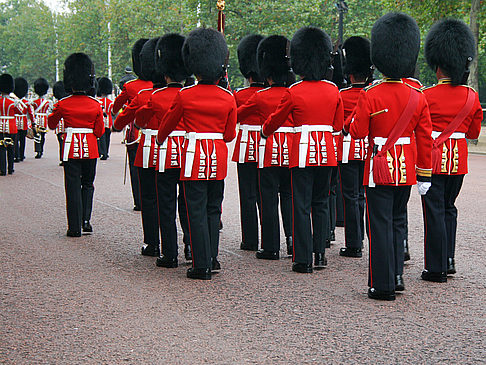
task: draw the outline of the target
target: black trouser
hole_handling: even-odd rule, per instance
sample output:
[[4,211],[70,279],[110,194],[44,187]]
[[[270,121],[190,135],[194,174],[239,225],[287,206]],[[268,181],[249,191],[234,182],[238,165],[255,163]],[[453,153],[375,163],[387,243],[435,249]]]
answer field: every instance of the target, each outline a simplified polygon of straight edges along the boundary
[[290,180],[290,171],[288,167],[266,167],[259,170],[259,184],[261,204],[261,230],[262,248],[267,251],[278,252],[280,249],[280,227],[278,207],[279,203],[279,192],[280,194],[280,205],[285,234],[287,238],[292,235],[292,202]]
[[432,185],[425,196],[422,196],[425,238],[424,256],[425,268],[432,272],[447,272],[447,258],[454,258],[457,223],[457,209],[455,206],[455,201],[461,189],[465,175],[446,175],[432,174]]
[[129,171],[133,198],[135,206],[139,207],[141,206],[140,199],[140,186],[139,182],[137,169],[134,165],[134,163],[137,151],[138,143],[127,148],[128,159],[129,165]]
[[224,180],[213,180],[211,181],[183,181],[183,185],[187,210],[190,241],[192,252],[194,268],[211,268],[211,259],[217,257],[219,248],[219,229],[224,189]]
[[[10,144],[6,145],[0,145],[0,172],[5,175],[7,171],[11,174],[14,170],[14,157],[15,151],[14,144]],[[14,143],[16,134],[0,133],[0,140],[4,140],[6,138],[10,138]]]
[[258,248],[258,217],[257,206],[260,211],[260,198],[258,182],[258,172],[257,163],[248,162],[246,163],[238,163],[237,167],[240,205],[240,217],[242,237],[242,242],[256,249]]
[[370,249],[370,257],[369,286],[382,291],[395,291],[395,275],[403,275],[404,250],[403,241],[406,230],[406,207],[410,196],[411,186],[382,186],[378,185],[373,188],[366,187],[367,208],[369,229]]
[[104,133],[98,140],[98,146],[100,157],[109,157],[109,149],[110,141],[111,131],[109,128],[105,128],[105,132]]
[[344,206],[345,246],[351,248],[362,248],[364,236],[364,188],[363,183],[364,161],[356,161],[352,160],[345,164],[339,163],[340,180]]
[[62,162],[63,160],[63,147],[64,143],[63,140],[63,133],[57,133],[57,138],[59,146],[59,161]]
[[81,232],[82,221],[89,221],[91,216],[94,191],[94,187],[93,183],[95,178],[97,159],[70,159],[64,162],[65,191],[66,195],[66,204],[68,224],[68,229],[74,232]]
[[46,132],[37,132],[39,136],[38,138],[40,138],[40,142],[39,143],[37,142],[34,143],[34,149],[36,153],[44,154],[43,153]]
[[148,245],[159,247],[160,244],[159,233],[158,208],[157,203],[157,180],[155,167],[147,168],[137,167],[138,171],[141,202],[141,212],[143,232],[144,239],[144,243]]
[[[325,166],[320,167],[309,167],[301,168],[295,167],[291,169],[291,182],[292,196],[293,218],[293,236],[294,250],[293,261],[299,263],[308,264],[312,264],[312,252],[324,253],[326,240],[328,239],[329,227],[329,192],[330,180],[332,168]],[[311,224],[311,215],[312,217],[312,227]]]
[[[176,204],[179,212],[179,218],[183,234],[183,242],[189,244],[189,237],[187,221],[187,213],[183,191],[182,184],[179,179],[181,170],[178,167],[161,172],[157,173],[157,189],[158,209],[161,237],[162,255],[171,258],[177,258],[178,254],[176,218]],[[179,184],[179,196],[177,199],[177,188]]]
[[331,178],[330,181],[329,202],[330,216],[329,214],[330,222],[330,233],[334,231],[336,226],[342,227],[344,224],[344,215],[343,198],[341,188],[339,171],[337,166],[332,168]]
[[23,130],[19,129],[18,132],[15,137],[15,158],[19,159],[20,160],[24,160],[25,158],[25,144],[26,140],[27,130]]

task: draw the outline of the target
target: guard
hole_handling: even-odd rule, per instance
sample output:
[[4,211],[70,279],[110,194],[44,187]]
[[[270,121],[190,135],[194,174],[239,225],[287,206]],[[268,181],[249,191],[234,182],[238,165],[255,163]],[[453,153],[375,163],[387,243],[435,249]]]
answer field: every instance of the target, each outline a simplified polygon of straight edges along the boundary
[[44,98],[49,88],[49,84],[45,78],[38,78],[34,83],[34,91],[38,96],[38,98],[32,101],[32,106],[34,115],[34,119],[33,128],[35,132],[34,142],[36,155],[35,158],[40,159],[43,154],[43,149],[45,141],[45,137],[47,130],[47,117],[52,105],[48,99]]

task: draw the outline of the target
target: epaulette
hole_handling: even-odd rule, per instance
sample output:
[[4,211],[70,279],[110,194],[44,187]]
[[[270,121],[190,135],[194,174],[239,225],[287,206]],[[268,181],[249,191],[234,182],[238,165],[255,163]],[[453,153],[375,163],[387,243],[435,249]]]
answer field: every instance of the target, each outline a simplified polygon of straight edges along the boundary
[[198,84],[194,84],[192,85],[191,85],[181,88],[180,91],[184,91],[194,87]]
[[383,79],[379,80],[377,80],[370,85],[362,89],[365,91],[367,91],[377,86],[382,84],[383,83]]
[[293,84],[289,87],[289,89],[294,87],[295,86],[300,85],[298,84],[302,83],[303,80],[299,80],[301,81],[298,81]]
[[271,87],[268,87],[257,91],[256,93],[258,93],[271,89]]
[[100,104],[102,104],[102,101],[97,99],[98,98],[93,97],[89,95],[86,95],[86,96]]
[[333,82],[328,80],[323,79],[325,80],[321,80],[319,81],[324,82],[332,85],[336,87],[337,89],[337,85]]
[[222,87],[218,85],[215,86],[217,86],[221,89],[225,91],[231,95],[232,97],[233,95],[233,93],[227,89]]
[[65,100],[73,96],[74,95],[69,95],[64,97],[57,102],[59,102],[63,100]]
[[422,90],[413,86],[410,85],[404,82],[403,84],[421,93],[422,93]]
[[138,94],[143,93],[141,92],[153,90],[153,88],[146,88],[148,89],[143,89],[138,92]]
[[428,86],[424,86],[420,89],[423,91],[433,88],[436,88],[434,87],[438,86],[438,84],[433,84],[435,85]]
[[471,89],[476,93],[478,92],[472,87],[468,85],[460,85],[458,86],[463,86]]
[[136,79],[132,79],[125,82],[124,85],[124,86],[135,81],[139,80],[137,77]]
[[157,93],[166,89],[167,89],[167,85],[166,87],[155,89],[157,90],[153,91],[152,95],[156,94]]
[[339,90],[341,92],[345,91],[350,90],[354,87],[350,86]]

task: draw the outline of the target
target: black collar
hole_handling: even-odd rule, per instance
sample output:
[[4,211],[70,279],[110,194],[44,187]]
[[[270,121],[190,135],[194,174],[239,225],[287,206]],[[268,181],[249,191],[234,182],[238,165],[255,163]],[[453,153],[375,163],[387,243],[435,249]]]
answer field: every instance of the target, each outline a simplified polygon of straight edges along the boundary
[[252,83],[251,82],[250,87],[264,87],[264,83],[256,82]]
[[168,84],[167,83],[167,87],[174,88],[181,88],[183,87],[182,83],[172,82]]
[[217,82],[209,80],[205,80],[201,79],[203,80],[198,81],[198,84],[207,85],[216,85],[217,83]]

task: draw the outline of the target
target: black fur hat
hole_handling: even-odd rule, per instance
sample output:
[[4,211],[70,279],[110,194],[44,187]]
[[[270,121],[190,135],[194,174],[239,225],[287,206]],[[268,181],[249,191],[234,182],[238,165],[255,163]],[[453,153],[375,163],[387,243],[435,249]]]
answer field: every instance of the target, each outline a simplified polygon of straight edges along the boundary
[[95,85],[95,75],[93,63],[88,55],[84,53],[73,53],[67,57],[64,63],[63,79],[65,88],[68,91],[79,91],[90,92]]
[[183,45],[182,54],[185,65],[188,71],[206,81],[213,82],[217,82],[224,74],[224,69],[228,54],[228,48],[223,35],[215,29],[209,28],[198,28],[190,32]]
[[239,68],[243,76],[247,79],[252,78],[255,82],[262,81],[260,76],[258,72],[257,57],[257,49],[259,44],[264,38],[263,36],[256,34],[252,34],[244,37],[240,42],[237,49],[237,52],[239,64]]
[[112,82],[109,78],[105,77],[101,77],[98,81],[97,96],[106,95],[112,94],[113,90],[113,86]]
[[470,62],[475,56],[475,42],[473,34],[469,27],[463,22],[457,19],[444,19],[434,24],[427,35],[425,42],[425,55],[428,65],[435,71],[439,66],[445,74],[451,78],[452,83],[458,85],[462,83],[464,74],[467,70]]
[[415,19],[404,13],[391,12],[378,19],[373,26],[371,32],[371,59],[377,69],[387,77],[398,78],[407,77],[413,74],[417,59],[420,47],[420,31]]
[[144,77],[141,70],[140,55],[143,45],[149,40],[146,38],[141,38],[135,42],[132,48],[132,58],[133,70],[136,75],[141,79],[145,79],[142,77]]
[[14,91],[14,81],[13,77],[9,74],[1,74],[0,77],[0,92],[4,93],[9,94]]
[[369,40],[365,38],[357,36],[354,36],[349,38],[344,42],[343,47],[345,55],[345,62],[344,73],[347,75],[354,75],[360,78],[365,78],[370,77],[372,64],[370,54],[370,46],[371,44]]
[[49,86],[48,81],[44,78],[39,78],[34,81],[34,91],[38,96],[42,96],[46,94],[49,88]]
[[180,82],[184,81],[191,73],[186,68],[182,56],[182,48],[186,37],[176,33],[168,33],[160,38],[156,46],[156,68],[158,73],[168,77],[175,81]]
[[286,37],[278,35],[273,35],[265,38],[259,43],[257,51],[257,56],[258,70],[261,77],[265,80],[271,78],[275,83],[282,84],[286,84],[290,70],[289,60],[287,54],[288,40]]
[[156,51],[156,47],[159,37],[148,39],[143,46],[140,52],[140,60],[141,72],[144,80],[148,80],[154,82],[159,82],[163,76],[156,73],[155,60]]
[[308,80],[319,80],[324,79],[327,71],[331,64],[331,55],[332,47],[330,37],[321,29],[314,27],[301,27],[294,35],[290,44],[290,55],[293,71],[297,74],[304,77]]
[[52,90],[53,88],[53,94],[56,99],[59,100],[67,96],[68,95],[66,92],[63,81],[58,81],[53,85]]
[[17,97],[21,99],[25,97],[27,95],[29,86],[27,81],[25,78],[21,77],[17,77],[14,81],[14,92]]

